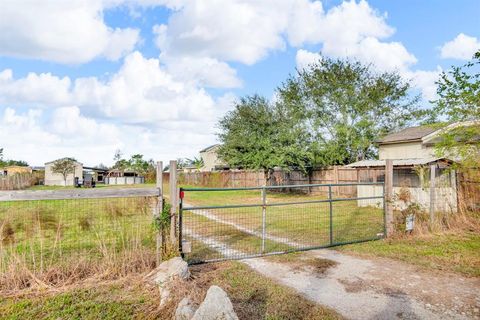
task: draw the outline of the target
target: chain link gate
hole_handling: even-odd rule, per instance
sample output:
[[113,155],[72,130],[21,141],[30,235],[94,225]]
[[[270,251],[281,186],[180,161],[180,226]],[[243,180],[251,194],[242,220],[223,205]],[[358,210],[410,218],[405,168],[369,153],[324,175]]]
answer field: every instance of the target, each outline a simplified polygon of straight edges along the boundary
[[293,185],[240,188],[180,188],[179,227],[179,240],[181,254],[190,264],[235,259],[239,259],[336,246],[344,244],[374,240],[383,238],[385,234],[385,208],[384,183],[325,184]]

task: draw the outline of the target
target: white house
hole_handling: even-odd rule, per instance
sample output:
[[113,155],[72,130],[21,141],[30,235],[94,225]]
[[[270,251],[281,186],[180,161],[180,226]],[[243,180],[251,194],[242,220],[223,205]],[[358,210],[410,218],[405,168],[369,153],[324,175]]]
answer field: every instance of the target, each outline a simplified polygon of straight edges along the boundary
[[[472,121],[463,123],[457,123],[441,128],[426,126],[411,127],[388,135],[378,141],[379,155],[379,160],[369,160],[359,161],[348,165],[348,167],[362,168],[367,171],[377,172],[365,180],[369,182],[383,182],[385,178],[384,170],[386,159],[393,159],[393,192],[397,196],[394,202],[394,207],[401,210],[411,203],[419,204],[425,211],[430,209],[430,166],[435,165],[435,186],[434,211],[457,212],[457,185],[455,171],[450,168],[454,160],[436,156],[434,146],[442,132],[463,125],[478,125]],[[383,186],[359,185],[356,190],[359,197],[381,196],[383,192]],[[359,206],[379,205],[378,201],[372,200],[358,200]],[[409,195],[409,201],[402,200],[401,194],[405,195],[406,191]]]
[[218,150],[220,146],[220,144],[216,144],[211,146],[210,146],[200,151],[200,157],[202,158],[203,162],[203,166],[200,170],[204,172],[209,171],[222,170],[227,168],[229,167],[218,158]]
[[79,162],[75,162],[75,168],[73,173],[69,173],[65,182],[63,175],[59,173],[54,173],[52,169],[55,162],[62,159],[57,160],[45,163],[45,180],[43,184],[51,186],[73,186],[76,177],[82,180],[83,176],[83,164]]

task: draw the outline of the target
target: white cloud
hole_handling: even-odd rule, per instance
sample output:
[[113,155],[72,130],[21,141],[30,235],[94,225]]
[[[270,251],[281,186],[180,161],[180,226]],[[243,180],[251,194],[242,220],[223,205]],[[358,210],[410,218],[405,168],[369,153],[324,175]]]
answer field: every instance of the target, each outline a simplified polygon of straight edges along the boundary
[[412,85],[416,87],[421,90],[422,95],[424,99],[429,101],[437,98],[436,89],[437,91],[437,86],[435,83],[438,79],[442,69],[438,66],[436,70],[429,71],[421,70],[409,71],[405,71],[401,74],[407,79],[412,80]]
[[297,69],[301,70],[307,68],[308,66],[321,60],[322,56],[318,53],[312,52],[302,49],[301,49],[297,51],[296,56],[296,63]]
[[129,28],[119,29],[113,29],[107,26],[103,20],[103,12],[102,1],[83,1],[6,1],[2,3],[2,10],[0,10],[0,55],[44,60],[72,64],[84,63],[101,56],[114,60],[131,51],[139,40],[139,30]]
[[49,73],[42,73],[38,74],[34,73],[29,73],[26,77],[16,80],[13,77],[13,71],[10,69],[6,69],[0,72],[0,103],[18,104],[17,103],[25,104],[27,103],[36,105],[41,104],[49,104],[58,105],[63,103],[67,103],[70,99],[69,92],[71,85],[71,80],[67,77],[60,78]]
[[440,49],[442,58],[449,58],[463,60],[470,60],[473,56],[476,51],[480,49],[480,40],[475,37],[470,36],[460,33],[456,38],[450,41],[445,43]]
[[62,156],[72,156],[86,163],[93,165],[101,162],[109,164],[115,150],[119,148],[127,155],[135,153],[142,153],[149,157],[161,160],[166,160],[179,157],[191,157],[204,147],[215,142],[215,124],[220,116],[229,109],[234,98],[233,94],[226,94],[215,99],[195,83],[183,82],[175,79],[161,65],[159,59],[148,59],[138,52],[133,52],[126,57],[121,68],[107,79],[93,77],[79,78],[72,80],[67,77],[61,78],[51,74],[41,74],[31,73],[22,78],[15,79],[12,70],[7,69],[0,72],[0,104],[6,108],[0,118],[0,136],[6,137],[1,146],[5,148],[7,157],[26,160],[37,165]]
[[204,87],[221,88],[237,88],[242,86],[242,81],[238,78],[236,70],[232,68],[226,63],[213,58],[203,57],[168,57],[165,55],[160,56],[161,60],[165,65],[168,71],[174,78],[176,80]]
[[[180,120],[189,121],[197,121],[215,117],[215,99],[196,83],[191,83],[174,79],[171,74],[160,65],[159,59],[148,59],[138,52],[133,52],[126,57],[120,69],[107,80],[101,80],[95,77],[78,78],[73,81],[69,77],[60,78],[49,73],[45,74],[30,73],[24,78],[14,79],[12,71],[7,69],[0,72],[0,102],[6,105],[24,106],[29,105],[46,108],[59,107],[70,105],[75,105],[88,114],[93,116],[110,118],[125,123],[154,125],[160,121]],[[230,85],[237,85],[234,74],[229,77],[227,71],[225,76],[220,68],[218,73],[212,73],[206,81],[230,81]],[[223,67],[219,62],[206,60],[204,64],[212,63],[212,69]],[[199,74],[200,70],[191,69]],[[211,78],[216,75],[218,79]]]
[[381,69],[406,69],[416,62],[416,58],[399,42],[386,42],[380,41],[389,37],[395,32],[386,22],[386,16],[371,8],[366,1],[346,1],[325,12],[320,1],[297,0],[273,1],[207,0],[202,2],[198,1],[187,2],[173,13],[167,24],[155,25],[156,43],[163,55],[172,57],[207,58],[223,61],[233,61],[251,65],[266,57],[271,52],[285,49],[289,45],[300,48],[305,44],[321,44],[323,55],[338,57],[355,57],[369,63],[374,63]]

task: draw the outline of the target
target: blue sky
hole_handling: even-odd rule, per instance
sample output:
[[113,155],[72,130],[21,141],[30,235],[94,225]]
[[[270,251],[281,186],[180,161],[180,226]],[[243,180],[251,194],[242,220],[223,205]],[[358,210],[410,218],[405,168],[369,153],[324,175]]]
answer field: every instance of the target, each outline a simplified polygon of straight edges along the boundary
[[304,67],[322,55],[333,57],[349,57],[373,64],[380,70],[396,70],[407,79],[411,79],[416,91],[422,94],[424,107],[429,107],[428,100],[436,98],[434,82],[440,71],[465,62],[480,45],[480,1],[316,1],[302,0],[228,1],[212,0],[198,1],[176,0],[86,0],[67,3],[58,1],[34,2],[30,1],[4,2],[0,12],[0,147],[4,147],[6,157],[26,160],[34,166],[64,156],[72,156],[89,165],[110,164],[115,150],[120,149],[127,156],[134,153],[143,153],[146,157],[161,160],[180,157],[194,157],[202,147],[215,142],[215,122],[231,108],[236,97],[256,93],[272,97],[276,87],[298,68]]

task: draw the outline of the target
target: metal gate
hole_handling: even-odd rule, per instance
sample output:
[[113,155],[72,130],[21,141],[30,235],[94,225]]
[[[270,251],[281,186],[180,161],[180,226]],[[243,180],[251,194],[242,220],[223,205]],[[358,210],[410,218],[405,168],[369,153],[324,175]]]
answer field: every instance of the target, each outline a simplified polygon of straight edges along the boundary
[[328,247],[383,238],[385,233],[385,202],[383,183],[352,183],[348,184],[321,184],[274,186],[243,188],[180,188],[179,240],[180,248],[185,259],[191,264],[232,259],[239,259],[297,251]]

